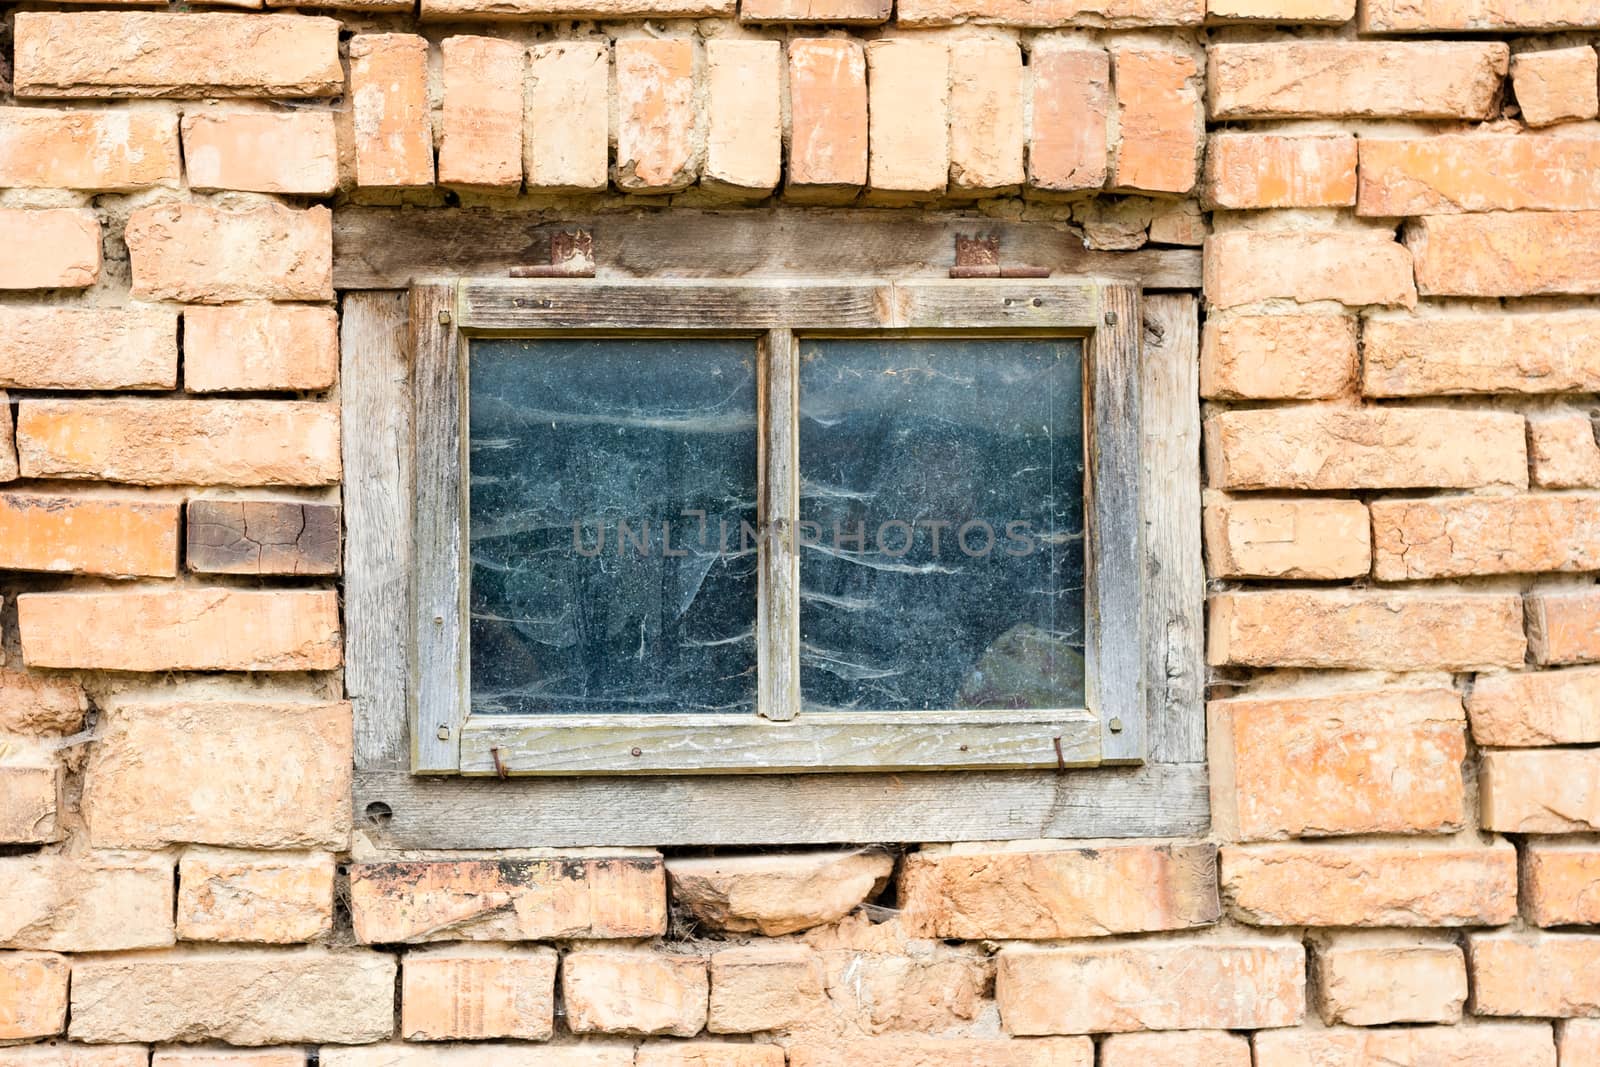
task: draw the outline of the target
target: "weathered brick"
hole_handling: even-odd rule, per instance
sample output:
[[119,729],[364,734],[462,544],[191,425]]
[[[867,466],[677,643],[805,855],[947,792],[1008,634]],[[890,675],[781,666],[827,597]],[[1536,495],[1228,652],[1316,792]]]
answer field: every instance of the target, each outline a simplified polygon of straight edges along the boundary
[[182,125],[184,159],[191,188],[198,190],[236,190],[296,195],[327,196],[339,186],[338,155],[333,111],[297,110],[284,113],[207,110],[186,112]]
[[587,1044],[556,1046],[522,1043],[497,1044],[467,1043],[450,1045],[398,1044],[352,1047],[327,1046],[320,1050],[320,1061],[328,1067],[474,1067],[490,1059],[499,1067],[635,1067],[633,1045]]
[[156,856],[140,858],[91,854],[76,856],[56,854],[0,857],[0,947],[68,952],[103,952],[169,946],[174,943],[173,910],[174,884],[172,859]]
[[304,671],[334,669],[343,663],[337,599],[331,590],[257,590],[193,587],[158,591],[31,593],[17,597],[24,660],[31,666],[73,669],[142,671],[205,670]]
[[1221,915],[1215,884],[1215,847],[1208,845],[1136,845],[1077,848],[1019,843],[1000,848],[976,845],[916,851],[906,857],[899,878],[899,904],[908,933],[917,937],[970,939],[1054,939],[1189,928],[1215,923]]
[[846,197],[866,183],[868,162],[868,105],[865,52],[860,41],[832,38],[791,40],[788,49],[789,108],[791,129],[787,189],[792,193],[815,193],[831,191]]
[[825,972],[821,955],[805,944],[767,943],[723,950],[711,955],[709,965],[710,987],[707,1031],[721,1035],[785,1030],[822,1011],[826,1005]]
[[0,1040],[25,1040],[51,1036],[61,1033],[66,1027],[67,992],[69,969],[67,957],[52,953],[28,952],[0,952]]
[[1442,394],[1588,392],[1600,391],[1600,316],[1586,311],[1501,313],[1490,315],[1371,315],[1363,323],[1363,391],[1369,396],[1414,396]]
[[949,102],[949,60],[947,46],[944,42],[905,38],[872,40],[867,46],[869,109],[870,185],[873,191],[911,197],[943,194],[947,184],[950,161],[947,129]]
[[185,852],[179,864],[179,890],[177,902],[177,933],[182,940],[291,944],[321,939],[332,931],[335,862],[329,853],[271,855],[194,847]]
[[1372,216],[1406,216],[1516,210],[1582,210],[1600,207],[1600,141],[1557,137],[1501,134],[1466,134],[1403,140],[1361,138],[1358,214]]
[[15,21],[15,84],[18,97],[287,97],[336,96],[343,91],[344,77],[338,54],[339,23],[334,19],[293,14],[165,12],[27,12]]
[[1600,860],[1600,848],[1590,844],[1573,844],[1556,841],[1529,840],[1525,845],[1523,857],[1523,896],[1526,919],[1541,927],[1572,925],[1600,925]]
[[1464,822],[1465,804],[1461,766],[1466,754],[1465,723],[1459,695],[1452,688],[1388,689],[1309,697],[1246,697],[1212,702],[1208,708],[1208,744],[1214,827],[1227,839],[1250,840],[1376,833],[1436,833],[1454,830]]
[[1401,844],[1295,844],[1234,846],[1221,849],[1222,891],[1229,913],[1242,922],[1262,926],[1358,926],[1405,927],[1502,925],[1514,919],[1517,907],[1517,855],[1512,845],[1501,841],[1487,847]]
[[165,1047],[152,1050],[150,1067],[306,1067],[307,1057],[305,1050],[300,1048],[233,1049],[216,1047],[181,1048]]
[[1222,308],[1263,301],[1285,299],[1303,303],[1334,300],[1349,306],[1415,306],[1411,253],[1386,230],[1292,231],[1235,231],[1212,234],[1206,241],[1204,253],[1204,293],[1209,305]]
[[119,703],[108,709],[101,738],[91,752],[84,789],[83,810],[95,847],[158,848],[181,842],[270,849],[342,848],[348,844],[351,815],[350,786],[352,752],[350,706],[346,703],[214,701]]
[[696,39],[687,37],[627,38],[615,42],[615,83],[617,118],[615,183],[625,192],[664,193],[685,189],[697,180],[703,159],[702,124],[695,92],[695,77],[698,64]]
[[1600,668],[1576,668],[1567,670],[1498,673],[1478,675],[1465,701],[1475,741],[1483,746],[1506,747],[1600,743]]
[[1195,1067],[1201,1063],[1209,1067],[1252,1067],[1249,1040],[1244,1036],[1218,1031],[1174,1032],[1126,1033],[1108,1035],[1100,1045],[1100,1067]]
[[340,505],[267,500],[218,500],[200,499],[187,502],[185,567],[195,573],[333,575],[341,571],[341,509]]
[[1356,0],[1207,0],[1207,20],[1214,23],[1231,22],[1319,23],[1340,24],[1350,21],[1356,14]]
[[409,1041],[478,1040],[501,1038],[542,1041],[552,1037],[557,953],[552,948],[542,947],[485,951],[459,947],[442,952],[407,954],[402,967],[402,1004],[400,1036]]
[[1379,1063],[1389,1067],[1430,1067],[1448,1064],[1452,1067],[1555,1067],[1556,1061],[1549,1027],[1487,1023],[1468,1027],[1433,1026],[1416,1028],[1303,1030],[1262,1033],[1254,1036],[1255,1067],[1363,1067]]
[[337,378],[339,358],[338,318],[334,308],[254,303],[216,307],[190,307],[184,311],[184,384],[187,391],[209,393],[240,391],[318,391],[330,388]]
[[709,992],[706,961],[702,958],[635,951],[580,949],[566,953],[562,962],[561,986],[570,1030],[575,1034],[594,1033],[693,1036],[701,1031],[706,1023]]
[[1589,29],[1600,23],[1600,6],[1592,0],[1533,0],[1511,5],[1483,0],[1428,0],[1422,3],[1406,3],[1399,0],[1368,0],[1362,7],[1361,29],[1365,32],[1392,33],[1470,32],[1520,30]]
[[1600,73],[1600,59],[1591,45],[1532,52],[1522,52],[1512,56],[1510,72],[1514,94],[1524,122],[1531,127],[1541,127],[1568,121],[1594,119],[1600,112],[1600,89],[1597,85],[1597,77]]
[[59,840],[62,835],[61,823],[58,817],[62,810],[63,768],[51,753],[24,749],[19,753],[16,745],[8,745],[12,750],[0,765],[0,844],[42,844]]
[[1261,133],[1219,133],[1207,140],[1204,196],[1210,206],[1231,209],[1338,207],[1354,205],[1356,197],[1357,141],[1349,134],[1288,135]]
[[235,210],[194,203],[164,203],[138,209],[130,216],[125,233],[133,271],[134,298],[210,303],[255,299],[329,301],[333,295],[331,272],[332,255],[331,212],[321,205],[298,211],[272,202]]
[[[801,1024],[801,1031],[822,1034],[852,1033],[912,1035],[950,1033],[969,1027],[986,1010],[985,990],[993,978],[989,961],[969,951],[930,952],[910,942],[897,930],[876,938],[858,928],[853,935],[839,927],[814,933],[809,940],[823,948],[832,1013]],[[866,923],[865,917],[850,923]]]
[[1200,70],[1194,57],[1183,51],[1159,47],[1126,45],[1114,48],[1114,83],[1117,100],[1121,136],[1116,148],[1111,185],[1128,190],[1182,194],[1195,187],[1203,124],[1196,81]]
[[690,912],[702,926],[721,931],[779,936],[838,921],[883,888],[894,870],[893,858],[885,853],[837,852],[676,858],[666,865],[674,903]]
[[88,308],[5,306],[0,307],[0,386],[23,389],[172,389],[177,381],[177,315],[174,311],[152,307]]
[[1415,263],[1417,288],[1424,295],[1500,297],[1571,294],[1588,295],[1600,293],[1600,211],[1573,212],[1493,212],[1478,214],[1427,216],[1410,221],[1404,233]]
[[420,35],[392,34],[360,34],[351,39],[349,47],[356,183],[360,186],[391,188],[432,185],[434,180],[434,153],[427,81],[428,43]]
[[897,1036],[822,1043],[795,1043],[789,1047],[789,1067],[848,1067],[853,1064],[871,1063],[876,1067],[968,1067],[980,1063],[987,1067],[1092,1067],[1094,1056],[1093,1042],[1085,1037],[1020,1040],[957,1038],[935,1039],[911,1036]]
[[1354,939],[1344,935],[1328,945],[1320,946],[1314,952],[1317,1010],[1328,1025],[1374,1026],[1405,1022],[1426,1023],[1453,1023],[1459,1020],[1468,991],[1466,967],[1461,949],[1451,942],[1396,940],[1391,934],[1379,940]]
[[8,394],[0,389],[0,483],[15,481],[19,475],[19,463],[16,449],[14,424]]
[[782,131],[780,70],[783,62],[782,48],[778,41],[739,40],[729,39],[706,42],[706,86],[708,118],[706,160],[701,184],[728,193],[744,196],[767,196],[778,186],[782,162]]
[[1154,245],[1176,245],[1188,247],[1200,247],[1209,233],[1209,221],[1197,200],[1152,202],[1154,213],[1148,228],[1148,242]]
[[868,25],[886,22],[890,17],[892,10],[892,0],[743,0],[739,5],[739,21],[747,23],[815,23]]
[[1294,579],[1330,580],[1364,576],[1369,572],[1371,556],[1370,527],[1366,506],[1358,501],[1334,499],[1264,499],[1207,493],[1204,511],[1205,550],[1209,575],[1215,579],[1264,577]]
[[1209,49],[1209,106],[1212,119],[1323,117],[1439,119],[1485,119],[1492,116],[1509,63],[1509,46],[1499,42],[1415,42],[1310,40],[1216,44]]
[[57,1040],[20,1046],[0,1047],[0,1067],[148,1067],[150,1056],[149,1047],[139,1045],[79,1045]]
[[184,951],[125,957],[74,959],[72,972],[70,1037],[86,1042],[215,1040],[243,1046],[324,1042],[359,1043],[387,1039],[393,1032],[395,957],[368,952],[241,950]]
[[0,247],[7,249],[7,255],[0,259],[0,290],[22,290],[90,287],[98,280],[102,264],[101,226],[93,210],[64,208],[53,209],[0,208]]
[[665,874],[659,855],[644,853],[634,856],[486,860],[476,859],[355,863],[350,866],[350,904],[356,939],[368,943],[487,940],[498,941],[656,937],[666,931]]
[[1556,1036],[1559,1062],[1570,1067],[1586,1067],[1600,1061],[1600,1019],[1571,1019],[1558,1021],[1556,1025]]
[[609,46],[603,42],[572,40],[540,43],[530,48],[524,112],[523,152],[526,184],[529,190],[566,191],[604,190],[608,184],[609,148],[608,132]]
[[1207,419],[1204,425],[1209,482],[1214,488],[1236,490],[1275,489],[1314,490],[1370,488],[1473,488],[1481,486],[1527,487],[1527,468],[1524,424],[1521,414],[1451,409],[1307,405],[1221,412]]
[[1527,597],[1526,608],[1529,651],[1534,661],[1543,665],[1559,665],[1600,661],[1600,589],[1576,591],[1532,592]]
[[527,19],[550,20],[593,19],[600,20],[711,17],[730,19],[735,15],[738,0],[421,0],[421,17],[428,21]]
[[1053,29],[1072,24],[1127,26],[1156,25],[1198,25],[1204,18],[1204,0],[899,0],[896,11],[897,22],[902,25],[925,25],[988,24]]
[[1026,132],[1023,61],[1020,50],[1013,41],[988,38],[974,38],[952,42],[950,49],[950,186],[958,192],[992,192],[1012,189],[1024,181],[1024,148]]
[[1511,833],[1567,833],[1600,831],[1600,749],[1497,750],[1483,753],[1480,774],[1481,821],[1485,829]]
[[96,191],[123,191],[178,184],[181,166],[178,145],[177,122],[175,114],[151,111],[84,111],[5,107],[0,108],[0,187],[25,188],[60,188]]
[[22,671],[0,669],[0,734],[43,735],[61,735],[73,733],[80,729],[89,704],[85,692],[77,682],[58,676],[33,674]]
[[1541,494],[1507,497],[1464,497],[1374,501],[1371,508],[1374,535],[1374,572],[1377,579],[1394,581],[1508,573],[1600,570],[1600,495]]
[[1305,956],[1301,944],[1290,942],[1133,942],[1051,948],[1006,948],[999,953],[995,995],[1004,1028],[1013,1035],[1114,1033],[1142,1030],[1201,1029],[1255,1029],[1295,1025],[1303,1018],[1305,1006]]
[[1028,183],[1034,188],[1055,193],[1104,187],[1108,177],[1108,121],[1111,105],[1110,55],[1102,48],[1086,46],[1076,41],[1045,37],[1035,43],[1030,58],[1033,93],[1032,127],[1028,159]]
[[1431,670],[1462,671],[1520,667],[1526,654],[1521,599],[1514,594],[1466,593],[1410,593],[1329,589],[1218,593],[1210,599],[1208,660],[1212,665],[1291,666],[1326,669]]
[[0,570],[60,572],[114,576],[144,576],[173,577],[177,573],[179,505],[176,501],[151,501],[121,496],[73,496],[0,491]]
[[263,400],[36,399],[22,402],[16,433],[23,476],[99,480],[148,485],[317,485],[337,483],[341,467],[338,405],[314,402]]
[[641,1045],[635,1061],[637,1067],[783,1067],[787,1063],[784,1049],[779,1045],[765,1044],[698,1041],[657,1045]]
[[1472,1010],[1476,1015],[1552,1017],[1589,1016],[1600,1014],[1600,936],[1495,934],[1471,936],[1468,944],[1472,983]]
[[1529,414],[1528,423],[1528,442],[1532,484],[1542,488],[1600,488],[1600,441],[1597,437],[1595,424],[1590,415],[1576,410]]
[[521,188],[522,176],[526,47],[516,41],[478,36],[454,36],[441,42],[444,95],[438,163],[438,181],[443,185],[516,191]]

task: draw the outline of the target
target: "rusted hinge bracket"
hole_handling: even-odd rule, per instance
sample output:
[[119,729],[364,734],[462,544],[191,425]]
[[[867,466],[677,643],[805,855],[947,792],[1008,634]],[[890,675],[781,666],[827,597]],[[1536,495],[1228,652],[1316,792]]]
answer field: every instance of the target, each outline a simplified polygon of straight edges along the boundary
[[955,265],[949,270],[949,277],[959,279],[996,278],[1045,278],[1051,276],[1050,268],[1021,265],[1003,266],[1000,261],[1000,242],[998,236],[985,236],[965,237],[957,235],[955,239]]
[[510,268],[510,278],[594,278],[596,273],[592,234],[587,230],[570,231],[559,231],[551,235],[549,263]]

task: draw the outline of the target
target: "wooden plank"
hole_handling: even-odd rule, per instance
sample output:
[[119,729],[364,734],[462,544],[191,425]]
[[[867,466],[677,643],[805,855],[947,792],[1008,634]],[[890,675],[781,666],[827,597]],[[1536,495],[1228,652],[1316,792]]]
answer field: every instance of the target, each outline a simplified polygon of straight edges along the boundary
[[1099,720],[1084,711],[1049,712],[886,712],[808,713],[784,723],[731,714],[472,716],[462,731],[461,773],[513,775],[779,773],[826,770],[840,772],[954,769],[961,767],[1047,768],[1092,766],[1100,760]]
[[771,330],[766,339],[766,359],[760,410],[765,421],[762,443],[760,514],[762,565],[758,612],[758,713],[771,721],[792,720],[799,710],[800,587],[797,543],[800,486],[798,444],[798,349],[790,329]]
[[337,575],[340,570],[341,510],[339,505],[282,500],[197,498],[189,500],[185,508],[186,568],[194,573],[272,575]]
[[1201,764],[1053,771],[697,777],[619,777],[417,779],[403,772],[357,773],[355,814],[378,846],[396,849],[463,849],[795,845],[1071,838],[1169,837],[1205,833],[1209,820],[1206,770]]
[[462,424],[462,365],[460,336],[455,323],[457,288],[448,284],[428,284],[412,289],[410,311],[414,339],[413,402],[415,493],[413,588],[412,733],[412,770],[421,773],[455,773],[458,769],[460,729],[465,719],[465,683],[468,668],[465,621],[466,590],[464,520],[465,433]]
[[1143,438],[1142,470],[1147,483],[1142,498],[1145,535],[1145,674],[1149,758],[1164,762],[1203,762],[1205,758],[1203,619],[1205,588],[1201,527],[1200,418],[1198,396],[1199,315],[1197,298],[1191,294],[1160,294],[1146,297],[1144,308],[1144,344],[1141,362]]
[[339,290],[404,288],[419,276],[504,275],[510,268],[548,261],[550,235],[556,231],[582,228],[592,232],[599,278],[767,277],[771,278],[945,276],[953,262],[955,235],[992,234],[1000,238],[1003,263],[1049,267],[1059,276],[1097,277],[1142,283],[1147,289],[1199,289],[1202,276],[1198,249],[1149,249],[1131,252],[1101,252],[1084,250],[1081,234],[1064,223],[1006,221],[949,214],[935,216],[856,209],[747,208],[722,211],[632,211],[590,216],[553,212],[516,214],[489,208],[457,209],[343,207],[334,215],[334,281]]
[[931,279],[895,282],[894,289],[894,325],[909,328],[1091,328],[1099,324],[1098,289],[1094,283],[1079,279],[1059,280],[969,280]]
[[1103,757],[1106,762],[1139,761],[1145,758],[1144,652],[1140,502],[1142,429],[1139,402],[1140,293],[1134,285],[1112,284],[1102,289],[1101,323],[1089,342],[1090,470],[1087,493],[1089,625],[1087,629],[1090,701],[1104,725]]
[[344,298],[341,326],[341,407],[346,529],[344,595],[345,689],[353,705],[356,766],[363,769],[401,769],[409,766],[407,725],[410,629],[407,595],[411,554],[411,414],[408,297],[404,292],[351,293]]
[[474,279],[462,283],[462,328],[477,331],[516,331],[532,329],[753,330],[804,324],[813,328],[871,328],[887,325],[888,289],[876,283],[789,282],[742,285],[723,280],[635,281]]

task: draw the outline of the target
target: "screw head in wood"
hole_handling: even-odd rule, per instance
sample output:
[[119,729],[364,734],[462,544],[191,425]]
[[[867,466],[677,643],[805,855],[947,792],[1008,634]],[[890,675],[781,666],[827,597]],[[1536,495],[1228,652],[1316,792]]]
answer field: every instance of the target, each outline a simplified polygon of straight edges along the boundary
[[438,321],[440,325],[450,325],[452,321],[452,317],[450,312],[441,310],[438,314]]
[[1122,731],[1123,727],[1122,720],[1118,717],[1114,717],[1109,720],[1108,727],[1111,732],[1118,733]]
[[444,724],[438,727],[436,736],[440,740],[449,740],[450,736],[450,728]]

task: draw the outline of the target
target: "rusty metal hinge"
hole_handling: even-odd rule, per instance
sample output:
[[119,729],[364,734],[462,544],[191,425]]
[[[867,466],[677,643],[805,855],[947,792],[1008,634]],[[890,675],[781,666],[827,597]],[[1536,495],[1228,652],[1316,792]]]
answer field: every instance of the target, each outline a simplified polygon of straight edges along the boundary
[[1003,266],[1000,261],[1000,239],[994,235],[967,237],[957,235],[955,239],[955,264],[949,271],[949,277],[960,279],[993,278],[1045,278],[1050,276],[1051,268],[1022,265]]
[[592,234],[586,230],[559,231],[551,235],[549,263],[510,268],[510,278],[594,278],[596,273]]

